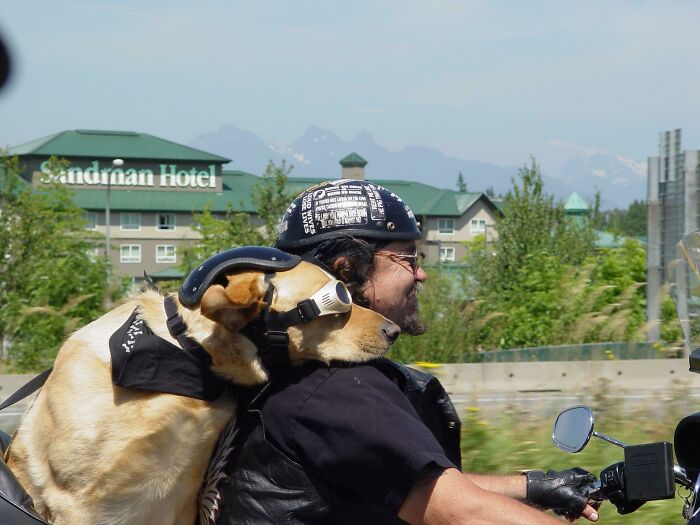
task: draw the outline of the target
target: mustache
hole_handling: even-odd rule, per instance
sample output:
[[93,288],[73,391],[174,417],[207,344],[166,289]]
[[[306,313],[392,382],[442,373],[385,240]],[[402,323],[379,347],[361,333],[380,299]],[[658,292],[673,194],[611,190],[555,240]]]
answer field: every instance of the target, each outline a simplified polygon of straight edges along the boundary
[[415,281],[413,286],[409,292],[409,300],[414,301],[415,309],[410,315],[405,318],[402,329],[407,334],[416,336],[424,334],[428,328],[428,324],[421,318],[418,310],[417,297],[424,289],[423,283],[419,281]]
[[423,283],[419,281],[415,281],[410,291],[409,292],[409,296],[414,297],[416,297],[423,292],[424,288],[424,287]]

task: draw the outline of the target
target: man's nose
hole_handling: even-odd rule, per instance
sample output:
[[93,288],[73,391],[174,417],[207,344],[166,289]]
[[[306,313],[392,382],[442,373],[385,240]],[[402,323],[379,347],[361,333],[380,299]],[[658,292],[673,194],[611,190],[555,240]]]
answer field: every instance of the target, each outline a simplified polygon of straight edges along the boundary
[[420,282],[424,282],[426,281],[428,276],[424,269],[420,266],[418,266],[415,272],[415,280]]

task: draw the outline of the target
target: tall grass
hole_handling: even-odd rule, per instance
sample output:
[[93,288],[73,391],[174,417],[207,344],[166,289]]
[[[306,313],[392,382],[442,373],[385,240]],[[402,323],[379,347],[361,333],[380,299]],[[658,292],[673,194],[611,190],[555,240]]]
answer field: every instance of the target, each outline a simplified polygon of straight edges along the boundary
[[[527,469],[560,469],[579,466],[598,475],[602,469],[623,459],[623,450],[593,437],[584,451],[578,454],[568,454],[554,447],[551,441],[551,430],[554,419],[543,421],[542,417],[506,411],[494,422],[494,417],[488,419],[478,408],[468,408],[463,415],[462,454],[464,471],[480,473],[515,473]],[[591,403],[594,409],[597,430],[627,443],[634,444],[661,441],[673,441],[675,426],[681,417],[693,411],[684,400],[683,392],[678,392],[674,400],[661,407],[622,408],[613,400],[601,395],[595,396]],[[624,516],[618,515],[614,506],[608,502],[604,503],[599,512],[601,524],[670,525],[685,524],[681,514],[684,501],[677,495],[674,499],[647,503],[634,513]]]

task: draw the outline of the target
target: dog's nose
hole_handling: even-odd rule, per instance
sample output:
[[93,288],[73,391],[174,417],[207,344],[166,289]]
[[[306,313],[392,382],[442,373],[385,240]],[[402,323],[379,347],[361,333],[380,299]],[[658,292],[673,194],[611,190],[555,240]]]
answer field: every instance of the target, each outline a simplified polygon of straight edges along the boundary
[[387,322],[382,330],[385,336],[389,342],[393,343],[397,339],[401,332],[401,329],[397,325],[392,322]]

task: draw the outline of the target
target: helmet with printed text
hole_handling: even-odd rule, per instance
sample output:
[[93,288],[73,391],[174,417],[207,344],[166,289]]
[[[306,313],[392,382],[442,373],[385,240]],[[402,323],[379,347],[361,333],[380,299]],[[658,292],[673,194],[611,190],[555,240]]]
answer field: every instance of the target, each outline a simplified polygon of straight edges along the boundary
[[313,245],[342,235],[387,242],[398,240],[418,240],[421,236],[418,223],[411,209],[399,196],[377,184],[362,180],[342,179],[321,183],[305,190],[290,204],[280,222],[276,246],[281,249],[294,249]]

